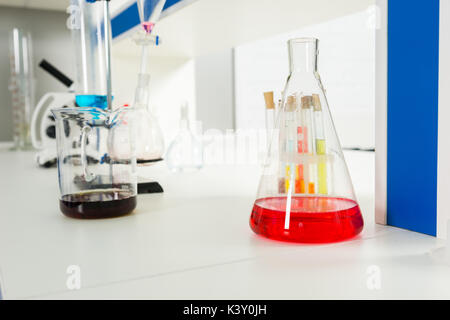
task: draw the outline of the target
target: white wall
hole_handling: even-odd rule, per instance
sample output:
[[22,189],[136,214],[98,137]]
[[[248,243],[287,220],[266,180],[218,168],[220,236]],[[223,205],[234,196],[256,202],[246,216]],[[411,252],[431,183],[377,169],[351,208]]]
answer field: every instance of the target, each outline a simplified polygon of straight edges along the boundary
[[233,49],[226,49],[195,58],[195,71],[197,120],[202,121],[204,129],[217,129],[224,130],[234,128],[234,98]]
[[[149,70],[151,75],[150,86],[150,106],[152,111],[157,117],[164,135],[167,146],[178,130],[179,126],[179,109],[182,102],[187,101],[190,107],[190,115],[191,119],[195,119],[195,90],[194,67],[194,61],[188,58],[166,57],[156,57],[152,56],[149,60]],[[132,104],[134,99],[134,95],[137,82],[137,74],[139,69],[140,61],[139,55],[140,51],[138,47],[130,48],[130,52],[137,53],[132,55],[126,56],[114,53],[114,45],[112,51],[113,56],[112,60],[113,90],[115,98],[115,105]]]
[[[178,131],[179,125],[179,108],[182,102],[186,100],[189,104],[191,120],[198,120],[202,122],[203,129],[219,129],[224,130],[234,127],[233,49],[227,49],[201,56],[193,59],[185,57],[151,55],[149,61],[151,77],[150,92],[150,103],[152,110],[157,116],[165,138],[167,146]],[[132,104],[140,60],[140,48],[131,43],[128,55],[124,55],[122,50],[115,50],[115,44],[112,49],[113,59],[113,88],[115,99],[115,105]],[[121,41],[116,44],[121,46]]]
[[357,146],[374,147],[374,102],[375,48],[374,9],[370,9],[291,32],[266,39],[239,46],[235,50],[236,128],[264,128],[264,106],[263,91],[273,91],[279,94],[283,90],[288,72],[287,40],[296,37],[314,37],[319,38],[319,72],[326,89],[331,111],[342,145],[350,147]]

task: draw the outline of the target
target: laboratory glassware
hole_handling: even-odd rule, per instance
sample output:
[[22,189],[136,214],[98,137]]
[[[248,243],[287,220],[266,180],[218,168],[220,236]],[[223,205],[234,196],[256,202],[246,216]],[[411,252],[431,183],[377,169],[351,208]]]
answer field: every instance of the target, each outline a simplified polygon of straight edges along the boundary
[[138,10],[141,24],[146,33],[151,34],[156,22],[157,22],[164,7],[166,0],[137,0],[138,6]]
[[255,233],[272,239],[293,242],[333,242],[351,238],[363,230],[363,221],[360,209],[356,199],[347,167],[333,123],[325,94],[317,68],[318,40],[314,38],[299,38],[288,41],[290,72],[283,94],[281,108],[278,113],[275,130],[270,143],[269,152],[259,184],[257,197],[250,218],[250,226]]
[[203,146],[202,141],[195,136],[190,127],[188,113],[188,104],[184,103],[181,107],[180,112],[180,129],[174,140],[171,143],[169,147],[165,158],[169,169],[174,172],[194,171],[203,168]]
[[32,42],[30,33],[24,31],[14,27],[10,34],[10,76],[9,89],[11,93],[12,100],[13,128],[13,142],[14,140],[13,150],[24,150],[32,148],[30,132],[31,120],[34,107],[35,89],[35,84],[33,70],[32,47]]
[[138,165],[142,166],[149,165],[161,160],[165,149],[164,139],[157,119],[153,113],[149,105],[149,95],[150,75],[148,69],[148,53],[150,45],[159,45],[159,37],[152,34],[153,29],[160,15],[166,1],[164,0],[139,0],[138,3],[139,14],[142,28],[140,28],[134,36],[134,40],[136,44],[142,46],[141,61],[140,69],[138,75],[138,80],[133,107],[137,113],[136,120],[136,131],[137,135],[136,148]]
[[57,143],[59,188],[60,188],[60,209],[67,216],[77,218],[104,218],[124,215],[132,212],[136,205],[137,186],[136,163],[133,122],[133,109],[125,107],[120,107],[112,112],[95,107],[77,107],[75,108],[67,108],[53,109],[52,112],[55,118]]
[[163,135],[157,119],[151,111],[148,103],[149,99],[148,93],[149,88],[150,76],[147,74],[139,74],[139,84],[136,90],[135,101],[132,107],[136,113],[136,132],[137,136],[136,147],[138,166],[147,166],[162,160],[162,158],[165,148]]
[[109,17],[106,17],[105,12],[109,1],[81,0],[71,0],[70,3],[71,16],[68,22],[71,31],[76,61],[76,67],[77,73],[75,89],[76,95],[76,102],[78,106],[95,107],[106,109],[108,104],[107,98],[108,86],[107,80],[108,76],[110,60],[108,56],[108,47],[107,42],[110,42],[110,33],[108,30],[110,24]]
[[84,55],[77,66],[80,83],[76,100],[79,107],[55,109],[51,110],[55,118],[58,162],[58,173],[60,192],[60,210],[67,216],[77,218],[104,218],[124,215],[133,211],[136,206],[137,184],[135,146],[134,142],[133,109],[122,107],[112,110],[110,49],[111,39],[109,9],[109,1],[82,0],[78,1],[72,0],[72,4],[78,4],[81,23],[79,25],[81,32],[74,32],[75,43],[80,43],[82,47],[79,54]]

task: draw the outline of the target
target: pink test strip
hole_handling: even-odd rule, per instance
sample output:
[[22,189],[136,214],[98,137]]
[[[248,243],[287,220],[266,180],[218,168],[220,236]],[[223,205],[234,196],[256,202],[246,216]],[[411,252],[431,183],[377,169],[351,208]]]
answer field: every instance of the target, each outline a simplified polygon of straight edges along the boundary
[[305,127],[298,127],[297,130],[297,139],[298,153],[308,153],[308,149],[307,128]]

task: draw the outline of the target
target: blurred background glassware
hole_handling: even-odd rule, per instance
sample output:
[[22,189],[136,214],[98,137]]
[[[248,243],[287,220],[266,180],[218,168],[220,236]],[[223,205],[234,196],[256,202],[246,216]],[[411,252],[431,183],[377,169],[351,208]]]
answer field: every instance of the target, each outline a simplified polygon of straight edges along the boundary
[[156,162],[161,161],[165,150],[165,145],[163,135],[157,119],[150,110],[149,103],[148,90],[150,79],[150,74],[139,74],[139,85],[136,91],[135,103],[133,105],[136,115],[135,129],[137,138],[136,143],[136,148],[137,162],[139,166],[146,166],[154,164]]
[[135,148],[133,126],[133,109],[125,107],[121,107],[112,112],[93,107],[78,107],[76,108],[64,108],[52,110],[56,123],[56,129],[58,160],[58,171],[60,194],[60,209],[67,216],[77,218],[104,218],[124,215],[133,211],[136,206],[137,184]]
[[180,129],[176,136],[169,146],[166,156],[166,161],[169,169],[174,172],[192,171],[200,169],[203,167],[203,146],[202,141],[195,136],[191,130],[189,123],[188,112],[188,104],[184,103],[181,107],[180,112]]
[[33,70],[33,61],[32,42],[30,33],[23,31],[15,27],[10,33],[10,43],[9,47],[10,65],[10,76],[9,89],[11,93],[13,113],[13,150],[25,150],[32,149],[30,131],[31,119],[34,107],[35,99],[35,82]]
[[136,111],[136,128],[137,140],[136,142],[137,162],[139,166],[143,166],[150,165],[161,160],[165,150],[164,138],[157,119],[152,112],[149,105],[149,96],[150,74],[148,71],[149,47],[152,45],[159,45],[159,37],[152,34],[154,27],[160,16],[162,10],[165,4],[166,0],[138,0],[138,5],[139,15],[142,28],[137,31],[133,38],[136,44],[142,47],[141,62],[133,107]]

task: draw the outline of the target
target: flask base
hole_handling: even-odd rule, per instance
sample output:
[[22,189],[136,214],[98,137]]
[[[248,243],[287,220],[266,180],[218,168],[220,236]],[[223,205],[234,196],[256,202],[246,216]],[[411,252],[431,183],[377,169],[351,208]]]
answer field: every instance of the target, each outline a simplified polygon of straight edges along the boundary
[[252,212],[250,219],[250,227],[257,234],[275,240],[304,243],[325,243],[342,241],[354,237],[362,231],[364,223],[359,206],[355,201],[349,199],[317,196],[293,196],[291,199],[291,207],[288,228],[285,227],[287,196],[275,197],[264,198],[256,200]]
[[92,219],[109,218],[121,216],[131,213],[135,208],[137,203],[136,196],[133,196],[127,191],[111,189],[109,190],[91,190],[86,192],[64,195],[60,201],[60,209],[63,214],[71,218],[86,219]]

